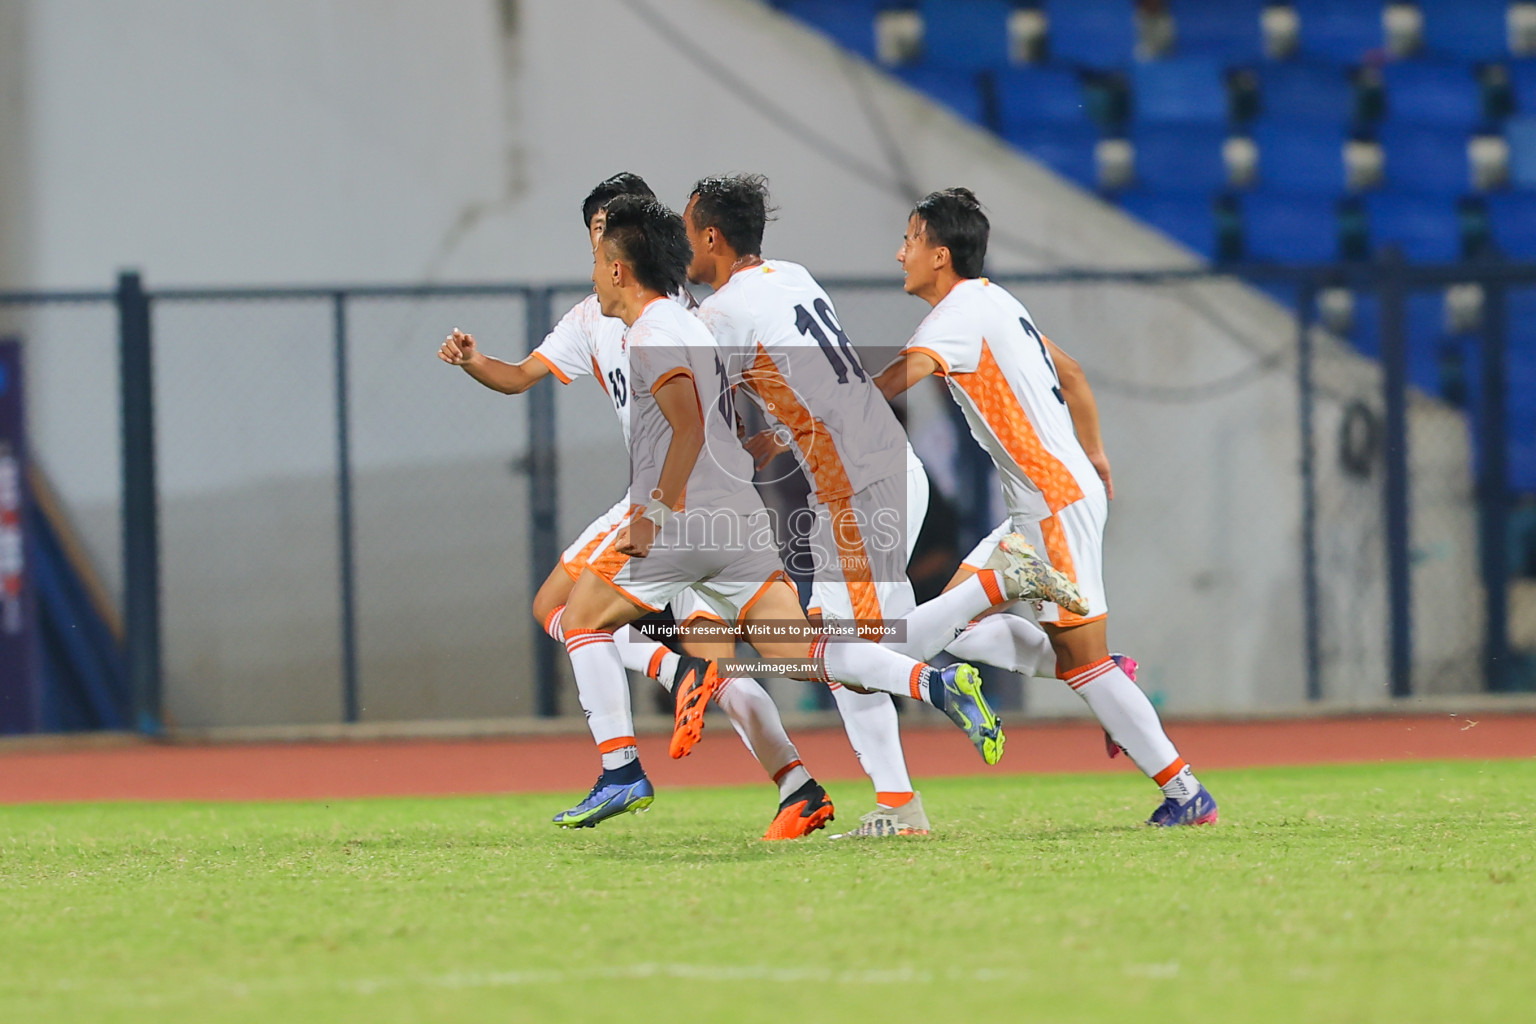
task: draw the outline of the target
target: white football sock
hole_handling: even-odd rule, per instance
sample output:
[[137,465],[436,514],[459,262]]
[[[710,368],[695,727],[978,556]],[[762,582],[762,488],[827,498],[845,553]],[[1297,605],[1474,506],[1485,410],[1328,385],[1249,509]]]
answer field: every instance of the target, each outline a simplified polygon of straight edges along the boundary
[[544,623],[544,629],[551,637],[563,644],[565,639],[561,622],[565,605],[562,604],[554,609]]
[[738,677],[722,681],[713,698],[726,714],[747,748],[779,786],[781,799],[810,779],[799,758],[797,750],[787,735],[777,708],[769,694],[755,679]]
[[955,587],[920,605],[902,617],[906,625],[906,638],[903,642],[887,641],[882,645],[925,663],[948,647],[969,622],[1005,600],[999,576],[995,570],[982,570]]
[[1178,802],[1183,803],[1194,797],[1200,788],[1200,784],[1194,775],[1191,768],[1180,759],[1176,764],[1178,770],[1164,782],[1160,784],[1164,795]]
[[927,677],[932,673],[928,666],[894,650],[889,644],[876,644],[865,640],[848,638],[832,642],[822,639],[812,645],[810,657],[824,659],[826,673],[829,679],[867,689],[878,690],[927,701]]
[[[578,691],[579,701],[586,715],[589,728],[604,760],[604,768],[610,767],[607,755],[618,754],[635,745],[628,679],[611,634],[602,631],[568,630],[565,642]],[[617,767],[635,758],[630,756],[610,766]]]
[[677,666],[680,660],[679,656],[661,643],[648,638],[632,625],[626,625],[615,632],[614,637],[617,648],[625,668],[652,677],[670,691]]
[[1037,625],[1021,616],[1004,612],[986,616],[972,623],[946,650],[962,661],[991,665],[1026,676],[1055,677],[1056,657],[1048,635]]
[[1140,770],[1163,788],[1166,794],[1182,801],[1193,795],[1199,784],[1162,728],[1157,712],[1143,691],[1120,668],[1111,656],[1064,674],[1063,680],[1083,698],[1113,740],[1123,748]]
[[851,745],[862,767],[873,783],[879,802],[894,806],[886,797],[899,800],[903,795],[912,793],[912,785],[904,758],[899,730],[899,718],[890,695],[885,693],[862,694],[854,692],[839,684],[832,684],[831,689]]

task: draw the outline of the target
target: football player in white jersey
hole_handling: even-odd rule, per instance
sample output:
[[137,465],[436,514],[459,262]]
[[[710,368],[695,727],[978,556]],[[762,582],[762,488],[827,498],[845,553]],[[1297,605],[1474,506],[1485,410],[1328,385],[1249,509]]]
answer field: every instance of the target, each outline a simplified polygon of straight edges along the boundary
[[1155,709],[1107,646],[1107,606],[1102,571],[1102,539],[1108,508],[1109,463],[1102,453],[1096,408],[1079,367],[1040,333],[1026,309],[1005,289],[981,276],[990,224],[972,192],[957,187],[928,195],[911,212],[898,259],[906,273],[905,290],[933,306],[899,358],[876,379],[886,397],[895,397],[929,374],[943,375],[977,442],[990,454],[998,470],[1010,518],[967,558],[958,579],[986,560],[992,548],[1010,546],[1009,531],[1025,535],[1078,584],[1089,608],[1081,614],[1048,604],[1039,615],[1054,650],[1056,674],[1082,696],[1116,744],[1163,789],[1164,799],[1148,822],[1157,826],[1215,823],[1218,806],[1166,736]]
[[[572,308],[527,359],[512,365],[482,354],[472,336],[456,330],[439,349],[442,360],[460,366],[483,385],[506,394],[520,394],[550,374],[564,384],[590,374],[598,382],[619,419],[627,448],[630,434],[628,360],[624,347],[624,323],[603,315],[594,294]],[[826,795],[804,767],[783,726],[775,703],[758,682],[747,677],[722,680],[713,697],[779,789],[780,806],[765,838],[794,838],[809,832],[815,817],[798,813],[807,804],[822,805]],[[591,827],[613,815],[649,805],[649,795],[630,784],[640,775],[627,685],[577,689],[602,760],[603,776],[586,799],[553,819],[566,827]],[[684,647],[694,657],[682,657],[627,627],[615,636],[628,667],[644,671],[671,690],[677,677],[704,673],[709,658],[729,657],[735,651],[734,637],[706,639],[706,632],[726,629],[693,591],[683,591],[672,603],[674,615],[685,631]],[[630,509],[627,495],[577,535],[535,597],[533,613],[548,633],[564,644],[562,621],[565,602],[589,559],[623,522]],[[621,173],[598,184],[583,202],[583,216],[594,246],[601,235],[605,202],[622,194],[654,195],[646,183],[635,174]]]
[[[762,408],[772,427],[747,443],[761,469],[778,451],[791,450],[813,488],[814,525],[809,538],[814,580],[809,615],[856,624],[863,633],[917,659],[929,659],[955,638],[956,628],[1007,599],[1043,597],[1070,600],[1075,587],[1037,559],[1030,564],[1048,587],[1042,594],[1003,594],[1001,575],[985,571],[919,608],[905,572],[928,505],[928,480],[891,408],[864,370],[827,294],[802,265],[762,258],[762,239],[769,212],[766,178],[758,174],[706,177],[695,184],[683,215],[693,250],[689,279],[715,289],[696,312],[734,363],[727,375]],[[875,787],[877,806],[850,835],[926,834],[930,826],[905,766],[894,703],[886,693],[859,693],[833,683],[833,691],[853,747]],[[899,640],[882,631],[901,619]]]
[[[946,712],[990,765],[1001,759],[1004,739],[1000,725],[981,692],[978,672],[964,663],[939,670],[856,636],[835,641],[810,627],[780,561],[767,513],[753,486],[752,460],[737,441],[733,396],[716,342],[701,322],[665,297],[682,287],[692,253],[681,218],[653,200],[626,194],[607,203],[604,233],[594,251],[593,283],[604,313],[624,320],[631,370],[631,513],[619,531],[594,554],[572,590],[562,621],[576,677],[597,689],[623,677],[623,666],[611,633],[692,586],[723,619],[740,629],[761,655],[806,663],[781,665],[790,674],[918,697]],[[684,757],[701,738],[704,707],[719,679],[714,665],[704,676],[679,681],[678,714],[670,752]]]

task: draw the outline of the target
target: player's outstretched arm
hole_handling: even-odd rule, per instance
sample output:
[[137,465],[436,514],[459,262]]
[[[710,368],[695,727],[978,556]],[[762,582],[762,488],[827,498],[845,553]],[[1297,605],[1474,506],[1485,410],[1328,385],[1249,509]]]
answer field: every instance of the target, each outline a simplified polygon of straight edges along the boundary
[[933,357],[923,352],[915,351],[906,351],[888,367],[875,377],[875,383],[887,400],[892,400],[909,389],[922,379],[939,371],[941,367]]
[[1113,499],[1114,495],[1110,464],[1103,445],[1096,401],[1081,365],[1047,338],[1043,341],[1048,347],[1058,377],[1061,390],[1068,407],[1079,442],[1104,483],[1107,497]]
[[447,364],[459,366],[482,385],[504,394],[521,394],[550,373],[549,366],[541,360],[531,356],[514,365],[486,355],[479,350],[473,336],[455,328],[439,348],[439,358]]

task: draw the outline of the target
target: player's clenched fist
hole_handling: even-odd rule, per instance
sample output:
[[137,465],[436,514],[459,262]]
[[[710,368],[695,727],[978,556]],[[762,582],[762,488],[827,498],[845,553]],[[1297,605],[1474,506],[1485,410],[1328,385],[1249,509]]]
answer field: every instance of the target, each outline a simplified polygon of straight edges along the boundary
[[480,356],[473,336],[455,327],[439,349],[439,359],[451,365],[465,366],[473,362]]

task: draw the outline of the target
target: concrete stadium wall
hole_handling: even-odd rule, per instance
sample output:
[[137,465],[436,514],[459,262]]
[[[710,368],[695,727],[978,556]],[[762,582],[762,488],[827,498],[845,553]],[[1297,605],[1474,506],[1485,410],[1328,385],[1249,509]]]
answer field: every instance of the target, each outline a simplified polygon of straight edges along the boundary
[[[151,285],[585,279],[591,260],[576,210],[589,185],[621,168],[639,171],[675,205],[700,174],[744,169],[768,173],[781,208],[768,250],[825,274],[890,274],[909,203],[928,189],[962,183],[975,189],[993,214],[992,271],[1192,265],[1195,257],[753,0],[347,0],[245,4],[147,0],[126,7],[79,0],[12,0],[0,42],[0,104],[0,286],[103,287],[122,266],[142,267]],[[1043,330],[1083,361],[1098,389],[1117,485],[1107,556],[1115,645],[1143,660],[1145,684],[1168,708],[1185,712],[1287,707],[1304,700],[1294,320],[1264,295],[1233,282],[1157,288],[1021,288]],[[169,710],[184,725],[322,721],[337,714],[326,310],[178,310],[157,313],[167,559]],[[482,392],[433,361],[436,340],[457,323],[501,355],[524,351],[518,311],[500,306],[444,303],[370,313],[352,327],[359,483],[378,569],[363,564],[365,718],[510,714],[526,709],[527,587],[522,482],[505,469],[524,445],[522,403]],[[1353,702],[1385,695],[1385,610],[1379,522],[1380,479],[1346,477],[1331,446],[1345,403],[1378,405],[1375,369],[1322,337],[1319,445],[1328,698]],[[1471,488],[1461,416],[1414,399],[1416,682],[1426,693],[1473,688],[1479,607],[1444,597],[1475,592]],[[90,402],[76,399],[73,334],[35,321],[29,357],[41,456],[107,564],[115,557],[116,445],[108,363],[95,367]],[[581,382],[560,394],[563,532],[571,535],[625,485],[616,429]],[[900,294],[836,296],[855,341],[900,343],[927,307]],[[1028,684],[1033,712],[1078,713],[1077,700],[1052,680]]]

